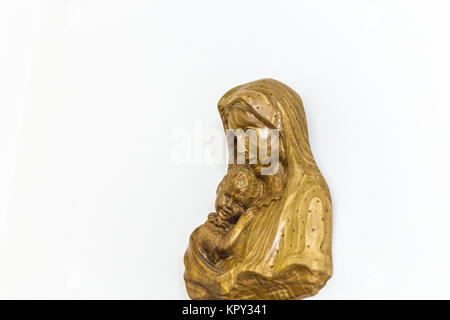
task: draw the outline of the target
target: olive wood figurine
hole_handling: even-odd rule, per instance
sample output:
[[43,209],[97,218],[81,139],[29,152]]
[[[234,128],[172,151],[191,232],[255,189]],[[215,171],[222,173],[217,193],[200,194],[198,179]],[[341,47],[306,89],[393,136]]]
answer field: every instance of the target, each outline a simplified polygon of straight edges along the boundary
[[[298,94],[282,83],[272,79],[262,79],[233,88],[220,99],[218,106],[224,129],[254,129],[258,134],[277,129],[279,136],[278,148],[270,147],[269,153],[279,152],[279,166],[273,174],[261,174],[266,165],[261,162],[240,164],[230,163],[226,175],[217,188],[216,212],[209,214],[207,221],[192,232],[184,260],[186,268],[184,278],[189,296],[193,299],[284,299],[303,298],[316,294],[325,284],[332,274],[331,246],[332,216],[331,198],[328,187],[314,160],[309,143],[306,119],[302,102]],[[236,146],[228,151],[234,155]]]

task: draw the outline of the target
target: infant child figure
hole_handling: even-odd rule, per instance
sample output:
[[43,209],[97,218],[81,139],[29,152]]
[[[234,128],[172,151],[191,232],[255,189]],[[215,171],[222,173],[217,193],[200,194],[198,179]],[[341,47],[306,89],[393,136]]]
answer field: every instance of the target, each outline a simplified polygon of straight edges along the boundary
[[263,196],[263,184],[261,180],[257,178],[250,167],[243,165],[236,165],[230,168],[227,175],[218,186],[215,205],[216,209],[216,213],[209,214],[207,222],[198,231],[198,235],[204,249],[204,253],[212,261],[217,261],[221,254],[220,249],[227,245],[227,238],[230,234],[242,215],[248,213],[254,209],[252,205]]

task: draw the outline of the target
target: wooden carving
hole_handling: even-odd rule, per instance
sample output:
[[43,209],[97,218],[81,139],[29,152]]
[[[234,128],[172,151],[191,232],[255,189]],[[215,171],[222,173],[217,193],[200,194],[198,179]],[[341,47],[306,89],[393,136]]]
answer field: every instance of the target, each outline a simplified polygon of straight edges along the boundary
[[[189,296],[194,299],[285,299],[302,298],[316,294],[332,275],[331,247],[332,211],[329,189],[314,160],[309,143],[306,119],[301,99],[292,89],[280,82],[270,79],[263,79],[233,88],[220,99],[218,107],[225,130],[252,129],[257,133],[256,140],[250,136],[245,137],[244,149],[245,163],[230,161],[227,173],[217,188],[216,212],[209,214],[207,221],[192,232],[184,260],[186,269],[184,277]],[[266,171],[270,165],[259,157],[255,161],[248,149],[251,141],[257,141],[257,148],[278,160],[276,170]],[[229,149],[231,159],[235,161],[240,144],[234,142]],[[260,141],[267,141],[268,131],[275,132],[279,135],[272,135],[268,144],[264,145]]]

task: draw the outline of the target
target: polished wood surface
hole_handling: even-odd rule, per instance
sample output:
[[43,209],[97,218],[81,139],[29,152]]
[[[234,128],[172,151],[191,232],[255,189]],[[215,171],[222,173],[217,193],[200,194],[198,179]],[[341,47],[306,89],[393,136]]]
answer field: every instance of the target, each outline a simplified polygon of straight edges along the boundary
[[325,284],[332,274],[331,246],[332,216],[331,198],[328,187],[314,160],[309,143],[306,119],[301,99],[292,89],[280,82],[272,79],[262,79],[233,88],[220,99],[218,106],[224,129],[253,128],[259,133],[269,129],[279,131],[279,146],[269,151],[279,153],[279,166],[273,174],[261,174],[265,165],[259,162],[255,164],[229,164],[227,173],[217,188],[216,212],[209,214],[207,221],[192,232],[184,259],[186,269],[184,276],[188,293],[192,299],[285,299],[302,298],[316,294]]

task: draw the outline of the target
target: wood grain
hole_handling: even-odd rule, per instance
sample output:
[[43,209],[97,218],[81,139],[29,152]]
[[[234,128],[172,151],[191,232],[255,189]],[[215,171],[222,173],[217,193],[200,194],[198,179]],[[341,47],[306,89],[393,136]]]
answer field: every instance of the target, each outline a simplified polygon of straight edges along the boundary
[[302,298],[316,294],[325,284],[332,274],[331,248],[332,216],[331,198],[327,184],[316,164],[310,148],[305,113],[301,99],[292,89],[280,82],[272,79],[262,79],[233,88],[220,99],[218,106],[224,129],[236,129],[242,126],[254,128],[261,132],[267,128],[279,131],[279,169],[274,175],[261,175],[262,164],[229,164],[227,173],[217,188],[216,212],[210,214],[207,221],[192,232],[184,259],[186,269],[184,276],[188,293],[192,299],[285,299]]

